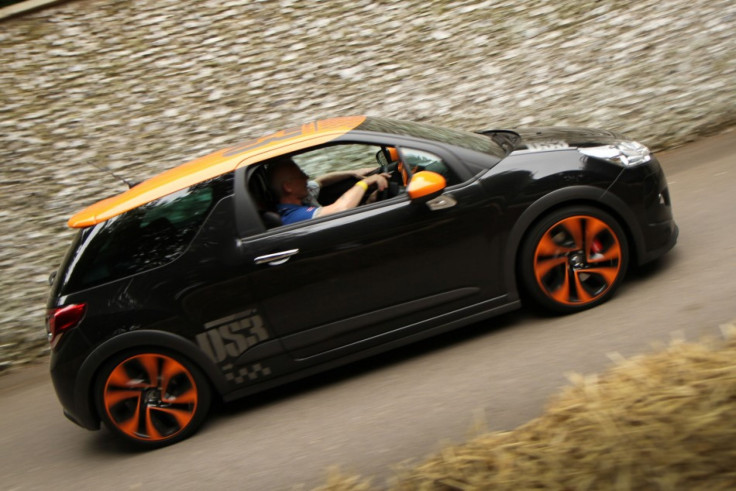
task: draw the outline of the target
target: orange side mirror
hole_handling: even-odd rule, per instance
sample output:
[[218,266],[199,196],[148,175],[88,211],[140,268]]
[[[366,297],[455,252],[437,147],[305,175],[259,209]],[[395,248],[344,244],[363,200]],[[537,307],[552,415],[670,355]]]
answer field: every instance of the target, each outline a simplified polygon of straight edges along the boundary
[[413,175],[411,180],[407,188],[407,191],[411,200],[416,202],[423,203],[441,195],[446,186],[446,179],[440,174],[430,171],[420,171]]

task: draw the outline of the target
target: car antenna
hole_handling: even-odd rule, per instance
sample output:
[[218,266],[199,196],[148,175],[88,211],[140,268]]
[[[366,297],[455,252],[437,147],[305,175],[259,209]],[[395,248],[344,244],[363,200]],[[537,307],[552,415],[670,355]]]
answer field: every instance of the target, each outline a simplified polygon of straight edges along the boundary
[[139,183],[131,182],[122,177],[117,175],[109,169],[100,167],[91,161],[87,161],[88,164],[101,171],[110,175],[116,179],[121,181],[128,186],[129,190]]

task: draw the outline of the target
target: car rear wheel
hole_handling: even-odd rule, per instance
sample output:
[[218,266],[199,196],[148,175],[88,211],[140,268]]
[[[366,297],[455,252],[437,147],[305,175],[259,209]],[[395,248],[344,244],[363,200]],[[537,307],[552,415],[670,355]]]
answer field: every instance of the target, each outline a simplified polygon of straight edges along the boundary
[[210,403],[210,389],[207,381],[198,369],[186,359],[176,354],[153,350],[146,350],[119,355],[111,360],[103,367],[96,385],[95,396],[99,413],[103,421],[113,432],[136,445],[151,448],[161,447],[183,440],[195,432],[205,419]]
[[520,269],[523,283],[527,291],[536,302],[547,309],[560,313],[571,313],[590,308],[607,300],[612,295],[623,279],[628,262],[628,247],[625,234],[616,220],[607,213],[592,207],[579,206],[558,210],[545,217],[533,226],[522,248]]

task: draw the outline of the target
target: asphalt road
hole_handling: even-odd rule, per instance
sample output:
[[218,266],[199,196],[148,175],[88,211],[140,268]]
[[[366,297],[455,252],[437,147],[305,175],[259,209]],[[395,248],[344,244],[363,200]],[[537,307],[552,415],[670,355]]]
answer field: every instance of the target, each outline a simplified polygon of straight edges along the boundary
[[614,352],[627,356],[650,351],[678,336],[694,341],[704,336],[719,336],[718,326],[736,318],[736,129],[659,156],[669,180],[676,218],[681,230],[679,243],[664,260],[630,276],[613,300],[593,310],[569,317],[546,318],[527,311],[517,312],[221,408],[195,437],[172,447],[146,453],[134,452],[117,443],[106,431],[86,432],[64,419],[43,365],[37,365],[0,377],[0,489],[219,489],[261,490],[307,488],[323,483],[330,466],[378,477],[373,481],[381,485],[395,463],[417,460],[441,448],[444,443],[463,441],[480,421],[489,430],[510,430],[541,414],[546,399],[566,383],[566,373],[598,373],[611,364],[607,355]]

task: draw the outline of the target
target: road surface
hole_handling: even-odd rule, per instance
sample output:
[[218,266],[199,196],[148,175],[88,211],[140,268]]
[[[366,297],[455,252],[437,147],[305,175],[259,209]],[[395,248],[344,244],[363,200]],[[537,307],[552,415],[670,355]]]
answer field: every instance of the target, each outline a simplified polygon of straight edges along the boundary
[[44,365],[30,366],[0,378],[0,473],[3,489],[235,489],[246,490],[305,489],[323,483],[330,465],[372,476],[381,485],[395,463],[419,460],[450,442],[462,442],[481,421],[488,430],[510,430],[541,414],[545,401],[567,383],[566,373],[599,373],[611,364],[607,354],[615,352],[628,356],[654,350],[676,336],[691,340],[719,335],[718,326],[736,318],[736,130],[660,155],[670,183],[675,215],[681,231],[679,243],[664,260],[629,277],[613,300],[593,310],[569,317],[547,318],[523,310],[226,406],[214,413],[197,436],[174,446],[148,453],[134,452],[119,444],[106,431],[88,432],[68,422],[62,415]]

